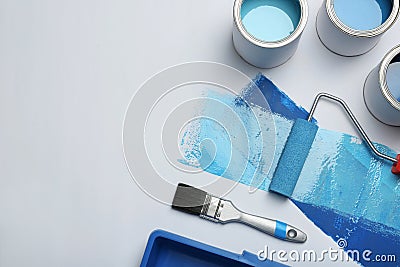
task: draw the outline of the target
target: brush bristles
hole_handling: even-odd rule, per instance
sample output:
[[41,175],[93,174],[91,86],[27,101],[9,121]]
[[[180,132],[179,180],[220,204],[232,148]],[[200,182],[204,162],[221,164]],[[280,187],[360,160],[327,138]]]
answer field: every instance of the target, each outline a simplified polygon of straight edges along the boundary
[[207,192],[179,182],[172,204],[172,208],[191,214],[196,215],[200,215],[202,209],[207,195]]

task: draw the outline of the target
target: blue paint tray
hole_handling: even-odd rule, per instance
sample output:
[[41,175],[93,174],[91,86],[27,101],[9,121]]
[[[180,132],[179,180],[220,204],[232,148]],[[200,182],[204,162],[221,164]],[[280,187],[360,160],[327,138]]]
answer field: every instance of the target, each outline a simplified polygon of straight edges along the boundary
[[260,261],[257,256],[244,250],[242,255],[233,253],[196,241],[168,232],[161,230],[156,230],[150,235],[140,267],[174,267],[178,266],[203,267],[254,267],[258,266],[263,267],[282,267],[287,265],[285,265],[267,260],[265,261]]

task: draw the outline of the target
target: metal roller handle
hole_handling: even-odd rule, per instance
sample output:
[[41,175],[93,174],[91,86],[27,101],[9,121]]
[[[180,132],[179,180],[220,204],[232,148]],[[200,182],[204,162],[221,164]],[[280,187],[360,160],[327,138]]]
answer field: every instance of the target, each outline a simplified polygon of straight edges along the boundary
[[337,97],[327,93],[319,93],[316,97],[308,117],[307,119],[310,123],[314,114],[318,103],[320,99],[324,97],[337,102],[341,104],[360,133],[364,140],[372,151],[378,156],[382,158],[390,161],[394,163],[398,163],[397,159],[382,153],[375,147],[362,127],[348,106],[345,101],[340,98]]

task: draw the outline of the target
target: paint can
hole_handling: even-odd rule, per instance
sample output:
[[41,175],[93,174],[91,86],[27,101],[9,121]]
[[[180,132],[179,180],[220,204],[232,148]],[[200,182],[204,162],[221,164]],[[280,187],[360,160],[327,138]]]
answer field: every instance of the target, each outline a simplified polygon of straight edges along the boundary
[[233,43],[236,50],[241,57],[250,64],[260,68],[272,68],[281,65],[290,59],[294,54],[298,46],[299,41],[307,22],[308,14],[308,8],[306,0],[235,0],[234,4],[233,13],[234,22],[233,29]]
[[366,80],[364,86],[364,100],[368,109],[373,116],[380,121],[388,125],[395,126],[400,126],[400,44],[388,52],[378,66],[371,71]]
[[361,55],[371,50],[378,42],[384,33],[389,30],[396,20],[399,14],[399,0],[325,0],[318,13],[316,23],[317,32],[320,40],[328,49],[337,54],[344,56],[356,56]]

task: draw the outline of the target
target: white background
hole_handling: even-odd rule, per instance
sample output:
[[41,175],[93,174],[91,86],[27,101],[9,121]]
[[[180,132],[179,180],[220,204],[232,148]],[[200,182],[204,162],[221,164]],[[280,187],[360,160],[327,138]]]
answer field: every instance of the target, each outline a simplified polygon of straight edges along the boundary
[[[245,211],[290,222],[308,233],[309,239],[305,244],[299,245],[280,241],[239,224],[218,225],[175,211],[153,200],[143,193],[133,181],[125,165],[122,149],[122,128],[124,113],[131,97],[143,82],[153,74],[169,66],[190,61],[215,61],[235,67],[252,78],[259,70],[269,77],[295,101],[307,108],[311,105],[315,95],[321,91],[334,93],[347,101],[372,139],[400,150],[399,128],[385,126],[377,121],[368,113],[362,98],[362,86],[367,75],[388,50],[400,42],[400,23],[396,24],[383,38],[374,50],[362,57],[344,58],[331,53],[320,43],[315,30],[315,18],[322,1],[309,0],[310,17],[296,54],[288,63],[271,70],[260,70],[245,63],[235,52],[232,45],[232,0],[209,0],[195,1],[69,0],[0,0],[0,267],[27,266],[138,266],[144,251],[148,236],[153,229],[164,229],[238,253],[245,249],[255,253],[266,245],[273,249],[315,249],[319,251],[335,246],[334,242],[319,230],[291,202],[265,192],[248,193],[247,188],[240,185],[228,196]],[[319,109],[316,115],[322,127],[356,134],[340,107],[325,102]],[[308,262],[297,266],[310,266]],[[138,155],[138,161],[146,155]]]

